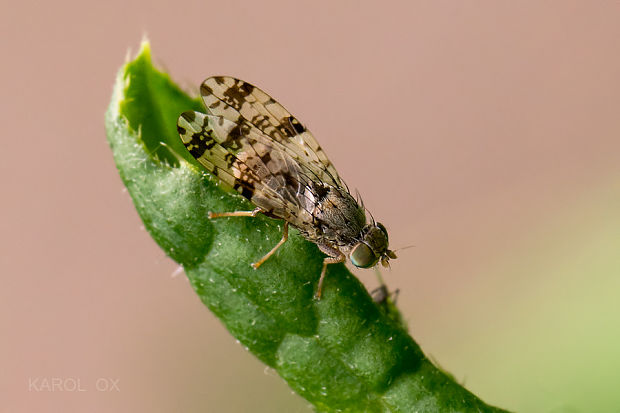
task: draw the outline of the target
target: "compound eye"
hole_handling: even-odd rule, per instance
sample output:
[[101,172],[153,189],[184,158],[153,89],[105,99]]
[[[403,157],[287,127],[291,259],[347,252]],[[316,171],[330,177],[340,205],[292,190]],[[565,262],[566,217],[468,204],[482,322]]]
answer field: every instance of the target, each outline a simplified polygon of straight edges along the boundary
[[350,255],[351,262],[357,267],[362,268],[368,268],[373,266],[377,263],[378,259],[373,252],[369,246],[363,243],[360,243],[355,246]]

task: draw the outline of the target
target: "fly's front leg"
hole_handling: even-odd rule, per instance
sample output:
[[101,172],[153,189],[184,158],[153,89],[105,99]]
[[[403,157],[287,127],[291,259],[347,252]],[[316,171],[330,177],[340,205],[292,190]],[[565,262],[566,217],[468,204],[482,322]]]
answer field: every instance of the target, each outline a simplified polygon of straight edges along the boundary
[[256,269],[261,265],[272,255],[287,241],[288,237],[288,227],[289,223],[286,221],[284,221],[282,236],[281,240],[265,255],[258,261],[250,265],[255,269]]
[[344,262],[346,260],[346,256],[338,249],[330,243],[326,241],[317,245],[321,251],[329,255],[329,256],[324,259],[322,269],[317,288],[314,298],[318,300],[321,298],[322,292],[323,284],[326,274],[327,265],[331,264]]

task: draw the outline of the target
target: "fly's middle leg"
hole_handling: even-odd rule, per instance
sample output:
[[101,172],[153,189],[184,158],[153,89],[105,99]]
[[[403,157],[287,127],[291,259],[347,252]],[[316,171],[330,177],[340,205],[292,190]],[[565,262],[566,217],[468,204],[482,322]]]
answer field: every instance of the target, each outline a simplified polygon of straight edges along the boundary
[[[251,211],[220,212],[217,213],[209,212],[207,216],[211,219],[215,218],[228,217],[254,217],[261,213],[265,212],[259,207],[258,207]],[[285,221],[281,240],[265,255],[258,261],[250,265],[256,270],[261,265],[281,247],[288,238],[288,227],[289,223]]]
[[284,221],[282,236],[281,240],[266,254],[257,262],[250,264],[256,270],[261,265],[270,257],[287,241],[288,237],[288,229],[289,223],[286,221]]

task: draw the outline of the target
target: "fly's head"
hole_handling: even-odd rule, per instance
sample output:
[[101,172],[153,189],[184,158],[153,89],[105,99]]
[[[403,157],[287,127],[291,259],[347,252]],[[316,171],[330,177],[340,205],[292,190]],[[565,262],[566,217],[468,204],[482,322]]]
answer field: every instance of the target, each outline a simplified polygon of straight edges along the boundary
[[394,252],[388,249],[389,241],[387,231],[382,223],[373,223],[364,227],[361,234],[361,240],[351,248],[350,257],[351,261],[356,267],[363,268],[369,268],[374,266],[380,261],[383,266],[387,267],[390,259],[397,258]]

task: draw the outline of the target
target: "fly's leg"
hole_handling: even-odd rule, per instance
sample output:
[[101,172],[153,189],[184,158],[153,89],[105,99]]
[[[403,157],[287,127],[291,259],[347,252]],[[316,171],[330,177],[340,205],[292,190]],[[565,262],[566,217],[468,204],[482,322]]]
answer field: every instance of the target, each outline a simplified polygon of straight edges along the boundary
[[213,219],[213,218],[228,217],[254,217],[263,211],[258,207],[251,211],[244,211],[226,212],[218,213],[208,212],[208,218]]
[[324,259],[322,269],[317,288],[314,298],[318,300],[321,298],[322,292],[323,284],[326,274],[327,265],[331,264],[344,262],[346,260],[346,256],[338,249],[327,242],[320,243],[322,244],[317,244],[320,250],[325,253],[330,255]]
[[252,268],[257,269],[261,265],[271,256],[287,241],[288,237],[288,225],[290,224],[286,221],[284,221],[282,236],[281,240],[266,254],[257,262],[251,264]]
[[[251,211],[243,211],[227,212],[217,213],[209,212],[208,216],[210,219],[223,217],[254,217],[260,213],[264,213],[260,206]],[[258,261],[250,265],[255,269],[259,268],[266,260],[276,252],[278,248],[282,246],[288,239],[288,227],[289,223],[285,220],[281,240],[266,254]]]
[[323,262],[322,271],[319,280],[316,293],[315,292],[315,297],[318,301],[321,297],[323,284],[326,274],[327,265],[329,264],[340,263],[345,261],[347,257],[343,254],[341,252],[339,257],[326,257]]

